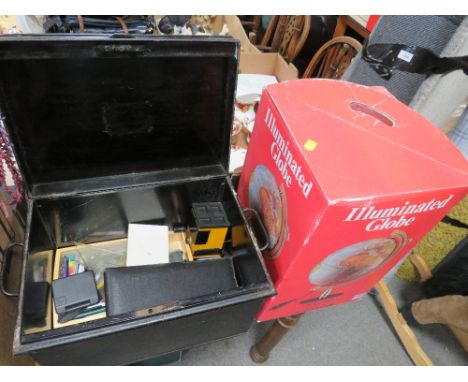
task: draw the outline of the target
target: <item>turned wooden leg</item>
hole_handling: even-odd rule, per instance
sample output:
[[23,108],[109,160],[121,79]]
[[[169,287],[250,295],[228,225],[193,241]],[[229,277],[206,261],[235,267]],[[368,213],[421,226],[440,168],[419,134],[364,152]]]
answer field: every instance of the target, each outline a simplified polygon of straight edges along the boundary
[[250,351],[250,355],[252,360],[257,363],[262,363],[268,360],[270,353],[274,348],[280,341],[288,331],[296,325],[299,319],[302,314],[281,318],[276,320],[263,337],[259,342],[251,347]]

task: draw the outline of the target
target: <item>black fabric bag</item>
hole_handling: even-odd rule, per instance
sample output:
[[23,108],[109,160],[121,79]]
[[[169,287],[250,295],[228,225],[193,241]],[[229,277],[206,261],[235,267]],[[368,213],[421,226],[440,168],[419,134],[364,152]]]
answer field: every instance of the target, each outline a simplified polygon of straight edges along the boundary
[[427,298],[439,297],[447,295],[468,295],[468,236],[458,244],[436,267],[433,271],[433,277],[426,281],[423,285],[424,296]]
[[152,34],[154,31],[154,20],[153,16],[68,16],[58,16],[48,16],[44,24],[44,29],[46,33],[80,33],[103,34],[117,34],[121,33],[138,34]]

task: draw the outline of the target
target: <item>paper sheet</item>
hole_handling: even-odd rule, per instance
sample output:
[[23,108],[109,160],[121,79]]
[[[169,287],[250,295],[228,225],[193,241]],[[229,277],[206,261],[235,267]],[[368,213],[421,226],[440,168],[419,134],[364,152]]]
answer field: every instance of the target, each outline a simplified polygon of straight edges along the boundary
[[169,263],[169,245],[168,226],[137,224],[129,224],[127,250],[127,257],[126,266],[133,266],[165,263]]
[[278,82],[275,76],[258,74],[239,74],[238,79],[236,94],[236,101],[243,103],[249,103],[254,102],[259,100],[264,87],[271,84]]

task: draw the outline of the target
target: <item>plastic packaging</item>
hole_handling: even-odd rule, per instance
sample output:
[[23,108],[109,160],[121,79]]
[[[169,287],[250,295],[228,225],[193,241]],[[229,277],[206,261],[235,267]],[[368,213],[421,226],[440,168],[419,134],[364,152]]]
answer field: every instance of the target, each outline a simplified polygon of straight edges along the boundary
[[[76,253],[75,257],[77,262],[83,265],[85,270],[89,270],[94,272],[95,276],[96,286],[102,299],[104,296],[104,271],[108,268],[125,266],[127,246],[127,241],[123,239],[100,243],[90,244],[76,243],[76,246],[66,252],[63,252],[62,256],[69,256]],[[62,258],[59,264],[63,264]]]

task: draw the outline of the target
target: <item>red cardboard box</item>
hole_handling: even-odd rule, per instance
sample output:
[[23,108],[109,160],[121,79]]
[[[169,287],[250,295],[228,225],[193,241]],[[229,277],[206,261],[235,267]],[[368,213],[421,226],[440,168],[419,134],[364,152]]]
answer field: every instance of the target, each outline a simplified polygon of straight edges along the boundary
[[266,300],[258,316],[257,321],[265,321],[357,299],[367,292],[468,192],[468,163],[456,148],[436,127],[395,98],[382,87],[369,87],[338,81],[314,79],[283,82],[267,87],[262,96],[252,137],[238,188],[239,199],[244,207],[254,208],[260,213],[269,236],[269,245],[264,254],[267,267],[275,283],[277,295]]

